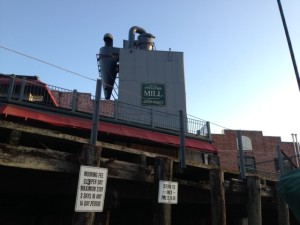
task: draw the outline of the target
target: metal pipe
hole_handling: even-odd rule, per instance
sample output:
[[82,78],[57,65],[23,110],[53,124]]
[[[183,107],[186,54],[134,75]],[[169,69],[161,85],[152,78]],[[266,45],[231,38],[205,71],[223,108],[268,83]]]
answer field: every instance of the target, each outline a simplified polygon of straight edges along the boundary
[[101,97],[101,91],[102,81],[101,79],[97,79],[96,89],[95,98],[95,102],[93,115],[93,119],[91,131],[90,144],[92,145],[96,145],[97,141],[98,132],[99,114],[100,105]]
[[206,123],[207,133],[207,137],[211,140],[212,139],[210,126],[210,122],[208,120]]
[[134,47],[135,33],[142,34],[146,33],[146,32],[143,28],[136,26],[132,26],[134,27],[131,27],[129,31],[128,44],[128,48],[132,48]]
[[75,112],[76,111],[77,99],[77,91],[78,90],[74,89],[72,95],[72,112]]
[[18,101],[23,101],[25,88],[27,82],[25,78],[23,78],[21,82],[21,86],[20,90],[19,97]]
[[8,93],[7,99],[10,100],[11,100],[11,99],[13,95],[14,88],[16,76],[14,75],[10,78],[9,82]]
[[184,120],[184,115],[182,110],[179,111],[180,133],[180,162],[181,168],[186,168],[186,156],[185,141],[185,137]]
[[299,90],[300,92],[300,80],[298,71],[297,66],[296,60],[294,54],[292,45],[289,34],[287,26],[285,19],[285,18],[282,7],[280,0],[277,0],[280,13],[281,17],[285,32],[290,52],[290,53],[292,60],[297,81]]
[[296,160],[297,167],[299,167],[299,163],[297,151],[294,138],[294,134],[292,132],[291,136],[292,135],[293,144],[294,148],[294,153],[296,157],[295,156]]
[[281,155],[281,150],[279,144],[277,144],[276,147],[277,154],[278,158],[278,162],[280,173],[280,175],[284,175],[285,173],[284,167],[282,153]]
[[294,134],[296,139],[296,145],[297,149],[296,158],[299,162],[299,151],[300,153],[299,147],[299,143],[297,138],[297,134]]
[[237,133],[238,147],[239,151],[240,169],[240,175],[242,179],[245,179],[246,178],[246,174],[245,161],[243,149],[242,140],[241,130],[238,130]]

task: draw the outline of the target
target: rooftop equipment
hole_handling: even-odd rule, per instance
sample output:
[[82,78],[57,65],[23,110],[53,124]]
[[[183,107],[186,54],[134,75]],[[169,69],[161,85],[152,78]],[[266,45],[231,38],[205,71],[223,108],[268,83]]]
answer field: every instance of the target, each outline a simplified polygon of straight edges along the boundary
[[[99,69],[103,83],[102,84],[104,92],[105,99],[110,99],[116,78],[119,71],[119,58],[120,48],[113,47],[113,37],[110,33],[106,33],[103,38],[105,45],[100,48],[100,52],[98,60]],[[144,29],[137,26],[132,26],[129,31],[127,48],[131,49],[154,50],[154,39],[155,37],[151,34],[146,32]],[[138,40],[135,40],[135,33],[139,33]]]
[[108,33],[104,35],[103,39],[105,43],[104,47],[100,48],[100,52],[98,61],[100,68],[101,77],[103,82],[102,83],[105,99],[110,99],[115,81],[118,72],[119,52],[119,48],[117,48],[113,47],[113,36]]
[[[159,127],[166,128],[172,126],[179,129],[179,110],[186,116],[186,100],[184,70],[183,53],[169,50],[165,51],[157,51],[154,47],[154,36],[141,27],[134,26],[129,29],[128,40],[123,40],[123,47],[119,48],[113,47],[113,39],[111,34],[105,34],[103,39],[106,44],[100,50],[98,57],[98,65],[103,84],[105,99],[109,100],[113,96],[116,103],[115,114],[119,119],[134,122],[144,121],[142,123],[154,127]],[[161,119],[160,114],[169,114],[168,118]],[[142,110],[138,113],[135,108],[139,106]],[[113,91],[117,94],[117,98],[113,95]],[[118,75],[118,82],[115,81]]]

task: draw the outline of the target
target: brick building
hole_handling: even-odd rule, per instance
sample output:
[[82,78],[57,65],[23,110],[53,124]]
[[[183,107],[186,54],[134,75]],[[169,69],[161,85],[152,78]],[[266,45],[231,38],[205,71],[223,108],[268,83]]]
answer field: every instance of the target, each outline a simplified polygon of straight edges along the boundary
[[[244,152],[246,169],[248,173],[255,173],[265,177],[272,178],[277,178],[279,169],[278,164],[278,156],[276,149],[276,145],[279,144],[284,160],[284,167],[286,171],[292,169],[292,167],[297,166],[296,158],[295,157],[294,144],[291,142],[281,142],[281,138],[276,136],[264,136],[261,131],[254,131],[245,130],[241,131],[242,139],[242,143]],[[212,138],[214,146],[218,149],[218,154],[220,163],[220,167],[226,171],[235,172],[239,173],[239,168],[238,157],[239,155],[237,137],[237,130],[224,130],[223,134],[212,134]]]

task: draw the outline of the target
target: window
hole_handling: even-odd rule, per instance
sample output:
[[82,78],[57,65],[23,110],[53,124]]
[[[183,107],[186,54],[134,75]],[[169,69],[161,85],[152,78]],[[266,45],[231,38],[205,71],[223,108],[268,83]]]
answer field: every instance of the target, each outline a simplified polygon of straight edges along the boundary
[[250,156],[245,156],[244,159],[245,157],[245,162],[246,172],[251,173],[256,173],[256,165],[255,158]]
[[[245,168],[247,173],[252,173],[252,174],[256,173],[256,164],[255,157],[250,156],[246,156],[244,157],[245,161]],[[238,157],[238,162],[240,167],[240,157]]]
[[[243,150],[253,150],[252,147],[252,142],[250,138],[246,136],[241,136],[241,137],[242,142]],[[237,145],[237,149],[239,149],[238,146],[238,138],[236,138]]]
[[[293,170],[293,165],[285,158],[287,157],[283,157],[283,163],[284,171],[285,173],[289,172]],[[274,158],[275,168],[277,172],[280,172],[279,164],[278,159],[279,158]]]

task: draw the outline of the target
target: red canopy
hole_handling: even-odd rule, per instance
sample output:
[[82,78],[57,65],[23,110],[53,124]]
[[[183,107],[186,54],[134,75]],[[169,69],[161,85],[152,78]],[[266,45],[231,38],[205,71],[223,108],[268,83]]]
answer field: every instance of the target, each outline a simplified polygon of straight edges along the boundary
[[[8,105],[2,105],[0,108],[0,114],[8,116],[10,115],[12,116],[21,117],[48,123],[56,126],[60,126],[76,128],[85,129],[91,129],[92,125],[92,121],[87,119],[82,118],[56,114],[49,112],[35,111],[37,110],[29,109],[24,107]],[[104,133],[133,138],[147,140],[155,142],[160,143],[177,146],[181,145],[180,144],[180,139],[178,136],[156,132],[145,129],[138,128],[117,124],[105,122],[100,121],[98,128],[100,132]],[[211,143],[199,140],[187,138],[186,137],[185,142],[186,147],[191,149],[203,151],[216,153],[217,151],[215,147]]]

